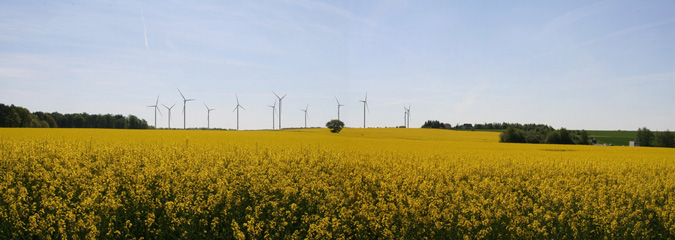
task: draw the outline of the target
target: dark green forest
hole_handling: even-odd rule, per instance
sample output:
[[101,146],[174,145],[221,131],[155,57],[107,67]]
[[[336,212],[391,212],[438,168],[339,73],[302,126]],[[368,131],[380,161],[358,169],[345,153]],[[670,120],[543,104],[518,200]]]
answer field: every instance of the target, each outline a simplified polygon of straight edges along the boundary
[[524,125],[513,125],[508,127],[500,136],[500,142],[523,143],[535,143],[558,144],[579,144],[586,145],[591,143],[588,137],[588,133],[584,130],[569,130],[562,128],[556,130],[550,126],[538,124],[526,124]]
[[[535,143],[558,144],[594,144],[590,138],[588,132],[584,130],[569,130],[562,128],[557,130],[550,126],[542,124],[497,123],[471,124],[458,124],[454,126],[448,123],[444,123],[437,120],[428,120],[422,126],[422,128],[431,128],[461,130],[481,130],[498,131],[502,132],[500,136],[500,142],[517,143]],[[659,132],[653,132],[645,127],[638,129],[635,140],[641,146],[666,147],[675,147],[675,135],[669,131]]]
[[13,127],[36,128],[100,128],[123,129],[146,129],[151,128],[144,119],[140,119],[133,115],[124,116],[120,114],[115,115],[111,114],[100,114],[72,113],[64,114],[56,112],[49,113],[41,112],[31,112],[27,109],[19,106],[0,104],[0,127]]

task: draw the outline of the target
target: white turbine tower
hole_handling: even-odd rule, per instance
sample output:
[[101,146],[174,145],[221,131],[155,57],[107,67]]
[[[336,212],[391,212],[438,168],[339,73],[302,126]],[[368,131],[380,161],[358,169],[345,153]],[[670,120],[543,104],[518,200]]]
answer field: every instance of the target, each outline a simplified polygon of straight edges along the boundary
[[338,113],[337,111],[338,115],[338,118],[336,119],[340,120],[340,107],[345,105],[340,104],[339,99],[338,101],[337,97],[335,97],[337,104]]
[[246,110],[243,106],[241,106],[238,99],[238,95],[236,95],[237,105],[233,111],[233,112],[236,111],[237,113],[237,130],[239,130],[239,108]]
[[404,104],[404,123],[403,127],[407,128],[408,126],[408,122],[407,124],[408,118],[408,110],[405,106]]
[[275,123],[276,107],[276,103],[277,103],[275,99],[274,105],[269,105],[267,106],[273,109],[272,113],[273,111],[272,117],[273,123],[272,127],[273,126],[272,130],[276,129],[275,128]]
[[307,128],[307,122],[308,114],[307,109],[308,111],[308,104],[305,109],[299,109],[304,112],[305,121],[304,128]]
[[214,109],[209,108],[204,102],[204,106],[206,107],[207,111],[207,129],[210,129],[210,111],[216,110]]
[[155,105],[146,106],[149,107],[153,107],[155,111],[154,120],[154,125],[156,129],[157,127],[157,119],[156,117],[158,110],[161,116],[161,111],[159,111],[158,104],[159,95],[158,95]]
[[360,100],[358,101],[363,102],[364,106],[364,121],[363,128],[366,128],[366,110],[367,108],[369,113],[369,108],[367,102],[367,91],[366,93],[365,98],[364,100]]
[[407,116],[407,120],[406,124],[407,122],[406,128],[410,128],[410,110],[411,106],[410,103],[407,109],[406,110]]
[[168,128],[171,129],[170,125],[171,121],[171,112],[172,108],[176,105],[174,103],[171,107],[165,106],[167,105],[162,104],[166,109],[167,107],[168,115]]
[[272,93],[278,98],[279,104],[279,112],[278,116],[279,120],[279,130],[283,129],[282,128],[281,121],[282,105],[282,101],[284,97],[288,94],[284,94],[284,96],[282,97],[280,97],[274,92]]
[[183,110],[184,120],[184,129],[186,129],[186,103],[189,101],[193,101],[196,99],[186,99],[180,90],[178,89],[179,92],[181,96],[184,100],[184,106]]

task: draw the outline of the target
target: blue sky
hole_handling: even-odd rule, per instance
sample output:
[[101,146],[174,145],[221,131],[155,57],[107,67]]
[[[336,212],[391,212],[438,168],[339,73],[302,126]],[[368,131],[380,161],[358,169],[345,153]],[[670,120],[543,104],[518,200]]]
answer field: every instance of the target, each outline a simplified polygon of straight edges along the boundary
[[[653,130],[675,130],[675,1],[344,1],[343,1],[288,0],[283,1],[1,1],[0,6],[0,103],[20,105],[34,111],[133,114],[153,123],[152,105],[159,94],[160,104],[177,105],[172,112],[172,127],[182,126],[182,102],[177,87],[189,98],[198,99],[187,104],[187,127],[205,127],[207,112],[204,103],[217,110],[211,112],[211,127],[236,128],[235,92],[246,111],[240,111],[241,129],[271,128],[271,106],[276,99],[272,92],[289,95],[283,100],[283,127],[301,127],[304,123],[304,114],[300,109],[309,105],[309,126],[322,126],[337,115],[336,96],[342,102],[341,117],[349,128],[363,125],[363,106],[359,101],[368,92],[369,109],[367,127],[385,127],[403,125],[403,105],[411,105],[411,126],[418,127],[426,120],[438,120],[452,124],[494,122],[540,123],[571,129],[615,129],[634,130],[645,125]],[[158,116],[158,127],[167,127],[167,111],[162,107],[163,116]]]

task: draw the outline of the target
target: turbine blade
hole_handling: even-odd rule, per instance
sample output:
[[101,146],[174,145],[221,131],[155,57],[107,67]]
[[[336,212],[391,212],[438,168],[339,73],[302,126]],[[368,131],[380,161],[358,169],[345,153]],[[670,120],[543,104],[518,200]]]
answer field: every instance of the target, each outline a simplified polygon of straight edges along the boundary
[[278,98],[281,98],[276,94],[273,90],[273,94]]
[[170,108],[163,104],[162,104],[165,108],[170,109]]
[[281,99],[285,98],[287,94],[284,94],[283,98],[282,96]]
[[169,109],[173,108],[175,105],[174,103]]
[[209,109],[207,105],[204,103],[204,107],[205,106],[207,110]]
[[242,106],[238,106],[241,107],[243,110],[247,110]]
[[337,97],[335,96],[336,101],[338,104],[339,106],[340,104],[340,103]]
[[233,110],[232,112],[235,112],[239,106],[236,106]]
[[235,97],[236,95],[237,104],[239,105],[238,95],[236,93]]
[[183,99],[186,100],[184,96],[180,90],[178,89],[179,92]]
[[184,101],[193,101],[197,99],[195,99],[187,99]]
[[159,95],[158,96],[156,102],[155,106],[156,105],[158,105]]
[[161,114],[159,115],[162,116],[163,118],[163,116],[160,109],[157,107],[156,106],[157,111]]

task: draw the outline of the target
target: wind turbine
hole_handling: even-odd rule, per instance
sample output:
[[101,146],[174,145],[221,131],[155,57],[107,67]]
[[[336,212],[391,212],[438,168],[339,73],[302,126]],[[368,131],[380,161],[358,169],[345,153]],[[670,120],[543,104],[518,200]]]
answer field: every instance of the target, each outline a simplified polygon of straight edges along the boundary
[[174,104],[170,107],[165,106],[167,105],[162,104],[166,109],[167,107],[168,113],[168,128],[171,129],[170,125],[171,119],[171,109],[176,105]]
[[338,120],[340,120],[340,107],[345,105],[340,104],[339,99],[338,101],[337,97],[335,97],[337,103],[338,111]]
[[408,126],[408,122],[407,124],[408,118],[408,110],[405,106],[404,104],[404,125],[403,125],[406,129]]
[[267,106],[273,109],[273,115],[272,120],[273,118],[273,123],[272,127],[273,126],[272,130],[276,129],[275,128],[275,123],[276,107],[276,103],[277,103],[275,99],[274,105],[269,105]]
[[304,128],[307,128],[307,120],[308,114],[307,112],[308,108],[308,104],[305,109],[299,109],[305,113],[305,121]]
[[366,128],[366,110],[367,108],[369,113],[369,108],[367,102],[367,91],[366,93],[365,98],[364,100],[360,100],[358,101],[363,102],[364,106],[364,123],[363,128]]
[[180,94],[184,100],[184,106],[183,110],[184,120],[184,129],[186,129],[186,103],[189,101],[193,101],[196,99],[186,99],[180,90],[178,88],[178,90]]
[[160,112],[160,116],[161,114],[162,116],[161,111],[159,111],[158,104],[159,94],[156,101],[156,104],[154,105],[146,106],[149,107],[153,107],[155,111],[154,121],[155,129],[157,126],[157,121],[156,116],[158,111]]
[[239,108],[246,110],[243,106],[241,106],[238,99],[238,95],[236,95],[237,103],[237,105],[233,111],[233,112],[236,111],[237,113],[237,130],[239,130]]
[[407,124],[406,128],[409,128],[410,120],[410,110],[411,106],[410,103],[407,109],[406,108],[407,118]]
[[207,112],[207,129],[210,129],[210,111],[212,111],[216,109],[211,109],[204,103],[205,108],[206,106]]
[[279,104],[279,112],[278,116],[279,120],[279,130],[281,130],[282,129],[281,124],[281,120],[282,106],[282,102],[283,98],[286,98],[284,97],[288,94],[284,94],[284,96],[282,97],[280,97],[274,92],[273,92],[276,97],[278,98]]

